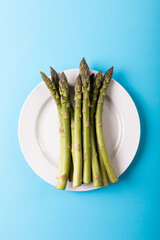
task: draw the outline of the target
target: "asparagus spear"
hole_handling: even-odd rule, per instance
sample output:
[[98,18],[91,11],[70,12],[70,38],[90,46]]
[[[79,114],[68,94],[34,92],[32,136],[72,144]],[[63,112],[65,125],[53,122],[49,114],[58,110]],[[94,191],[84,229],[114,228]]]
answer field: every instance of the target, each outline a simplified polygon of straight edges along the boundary
[[99,155],[99,159],[101,174],[102,182],[102,186],[108,186],[109,184],[108,179],[107,172],[103,163],[103,161],[101,155]]
[[81,85],[81,81],[80,74],[77,78],[75,85],[75,105],[74,124],[74,163],[73,182],[73,187],[77,187],[81,185],[82,181],[82,141],[81,120],[82,116],[81,111],[81,106],[82,96],[81,91],[82,87]]
[[61,96],[62,112],[61,111],[63,122],[63,156],[61,166],[60,168],[61,170],[59,178],[58,177],[57,189],[61,189],[61,190],[65,189],[69,175],[71,158],[71,132],[70,121],[69,102],[69,88],[68,84],[67,79],[63,71],[59,82],[59,91]]
[[97,100],[98,95],[100,86],[101,85],[102,77],[102,71],[99,71],[96,76],[94,81],[93,82],[92,86],[91,99],[91,143],[92,161],[92,173],[93,185],[94,187],[98,187],[102,186],[101,172],[100,169],[98,160],[96,144],[95,127],[95,115]]
[[86,184],[90,184],[91,182],[91,154],[90,135],[90,101],[89,97],[90,87],[90,73],[89,68],[84,58],[83,58],[80,64],[80,74],[82,83],[83,101],[83,108],[82,110],[83,114],[82,118],[83,116],[83,183]]
[[[63,135],[62,137],[63,129],[63,125],[59,131],[60,139],[59,138],[60,144],[59,160],[59,162],[57,174],[57,178],[59,178],[60,172],[61,171],[60,168],[62,164],[61,164],[63,156]],[[57,90],[57,96],[59,96],[59,100],[60,102],[59,86],[59,78],[57,73],[51,66],[50,68],[51,78],[52,84],[54,84]],[[59,113],[61,116],[61,109],[60,107],[60,113]],[[62,119],[62,116],[61,117]],[[61,121],[62,123],[62,120]]]
[[41,75],[43,80],[50,91],[53,98],[54,98],[57,105],[58,114],[59,118],[59,128],[60,144],[59,161],[59,165],[58,169],[57,178],[59,177],[60,169],[61,164],[60,164],[62,160],[63,148],[63,139],[62,135],[63,131],[63,126],[61,112],[61,103],[60,98],[59,91],[57,83],[57,78],[55,74],[55,70],[51,68],[51,80],[42,72],[40,72]]
[[102,127],[102,115],[104,98],[106,94],[106,91],[112,76],[113,72],[113,68],[112,66],[105,74],[104,79],[100,91],[97,104],[96,115],[96,127],[97,141],[99,154],[101,157],[105,166],[108,176],[111,182],[113,183],[118,181],[118,179],[115,173],[110,160],[108,154],[105,144]]
[[71,161],[70,170],[69,177],[69,181],[73,181],[73,169],[74,153],[74,111],[73,106],[69,97],[70,112],[71,121],[70,125],[71,123]]
[[[59,77],[56,71],[51,67],[50,68],[51,76],[51,80],[56,86],[58,90],[59,88]],[[61,147],[60,149],[59,164],[57,175],[57,179],[59,176],[59,174],[61,170],[60,171],[60,166],[62,166],[61,162],[62,160],[63,149]],[[74,110],[71,102],[70,95],[68,99],[69,103],[69,108],[71,117],[71,121],[72,121],[74,113]],[[72,181],[73,177],[73,164],[72,159],[73,161],[73,156],[72,154],[71,164],[69,178],[70,181]],[[63,143],[63,138],[61,133],[60,136],[60,147]],[[71,136],[73,135],[73,131],[71,131]]]
[[[73,180],[73,162],[71,158],[70,168],[69,175],[69,181],[72,182]],[[71,154],[74,154],[72,152],[71,150]],[[71,132],[71,134],[72,134],[72,133]],[[72,139],[72,136],[71,137]]]

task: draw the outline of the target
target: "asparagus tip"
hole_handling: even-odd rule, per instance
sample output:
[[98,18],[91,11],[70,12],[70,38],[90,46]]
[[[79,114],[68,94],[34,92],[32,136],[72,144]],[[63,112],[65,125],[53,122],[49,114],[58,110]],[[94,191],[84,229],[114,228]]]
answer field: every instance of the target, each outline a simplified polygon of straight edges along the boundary
[[111,76],[113,73],[113,65],[108,71],[110,74]]
[[50,69],[51,75],[54,74],[56,74],[56,72],[50,65]]
[[62,75],[60,76],[65,77],[65,73],[62,71]]
[[113,74],[113,66],[107,71],[106,72],[104,77],[111,79],[111,78]]
[[46,74],[42,72],[40,72],[42,78],[44,81],[47,77],[48,78]]
[[86,61],[84,57],[83,57],[80,63],[80,66],[86,64]]

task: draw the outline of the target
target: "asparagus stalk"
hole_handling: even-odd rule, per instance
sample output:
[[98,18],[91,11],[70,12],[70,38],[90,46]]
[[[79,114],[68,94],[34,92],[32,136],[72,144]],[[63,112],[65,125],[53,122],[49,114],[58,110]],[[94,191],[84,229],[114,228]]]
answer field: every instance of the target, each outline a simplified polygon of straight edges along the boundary
[[69,101],[69,88],[68,84],[67,79],[63,71],[59,82],[59,91],[61,96],[62,112],[61,111],[63,122],[63,156],[60,168],[61,170],[59,178],[58,177],[57,189],[61,189],[61,190],[65,189],[69,175],[71,159],[71,133],[70,120]]
[[89,68],[84,58],[83,58],[80,64],[80,74],[82,83],[83,101],[83,108],[82,110],[83,114],[82,118],[83,116],[83,183],[86,184],[90,184],[91,182],[91,154],[90,135],[90,101],[89,97],[90,87],[90,73]]
[[[59,129],[59,133],[60,139],[59,138],[60,144],[59,159],[58,169],[57,174],[57,178],[59,178],[60,173],[61,169],[60,168],[62,164],[61,164],[63,156],[63,135],[62,137],[63,131],[63,127],[62,125]],[[57,96],[59,96],[59,100],[60,102],[59,86],[59,78],[57,72],[51,67],[50,66],[51,80],[52,82],[55,86],[57,90]],[[59,110],[59,115],[61,115],[61,107]],[[62,115],[61,117],[61,123],[62,121]]]
[[95,78],[95,79],[92,84],[91,101],[91,143],[92,161],[92,173],[93,185],[94,187],[98,187],[102,186],[101,172],[100,169],[98,159],[96,144],[95,126],[95,115],[97,100],[98,95],[100,86],[101,85],[102,77],[102,71],[101,71],[99,72],[98,72]]
[[[70,168],[69,175],[69,181],[72,182],[73,180],[73,162],[71,158]],[[71,136],[71,138],[72,138],[72,137]],[[72,155],[72,152],[71,153]]]
[[105,74],[102,86],[100,90],[100,91],[97,104],[96,115],[96,128],[97,140],[99,155],[100,155],[102,159],[107,172],[109,178],[112,183],[114,183],[118,181],[118,179],[115,173],[108,155],[107,149],[106,149],[104,137],[102,127],[102,114],[103,108],[104,98],[106,94],[106,91],[112,76],[113,72],[113,67],[109,69]]
[[101,155],[99,155],[99,161],[101,173],[102,182],[102,186],[109,186],[108,178],[106,170],[104,165],[103,162]]
[[[59,88],[59,77],[56,71],[51,67],[50,66],[51,76],[51,81],[54,82],[57,88],[58,90]],[[64,149],[60,148],[59,163],[58,171],[57,173],[57,177],[58,179],[61,169],[60,171],[60,166],[62,166],[61,162],[63,157],[62,158],[63,150]],[[71,122],[74,116],[74,110],[71,102],[70,95],[68,99],[69,103],[69,107],[71,119]],[[72,155],[71,164],[69,176],[69,181],[72,181],[73,177],[73,161],[72,163],[73,157],[73,153]],[[63,143],[63,137],[61,133],[60,136],[60,147]],[[71,136],[73,135],[73,129],[72,127]]]
[[73,181],[73,170],[74,154],[74,111],[73,106],[69,97],[70,112],[71,121],[70,125],[71,123],[71,163],[70,167],[69,180],[70,182]]
[[41,75],[43,80],[50,91],[52,96],[54,99],[57,105],[58,114],[59,118],[59,139],[60,143],[59,160],[59,165],[58,169],[57,178],[59,177],[61,163],[63,155],[63,136],[62,138],[63,130],[63,126],[61,112],[61,104],[59,92],[58,85],[58,74],[56,77],[56,73],[55,70],[51,68],[51,80],[42,72],[40,72]]
[[81,105],[82,97],[81,90],[82,90],[80,74],[77,78],[75,86],[75,105],[74,124],[74,163],[73,182],[73,186],[74,188],[80,186],[82,182],[82,141],[81,120],[82,116],[81,111]]

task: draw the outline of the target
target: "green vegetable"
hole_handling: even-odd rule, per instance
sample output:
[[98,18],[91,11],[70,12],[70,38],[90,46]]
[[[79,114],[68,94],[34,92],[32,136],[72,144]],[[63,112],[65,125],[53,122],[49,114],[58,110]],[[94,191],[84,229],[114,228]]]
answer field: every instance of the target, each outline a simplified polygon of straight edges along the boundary
[[101,89],[100,90],[97,104],[96,115],[96,128],[97,142],[99,155],[100,155],[102,159],[107,172],[109,178],[112,183],[114,183],[118,181],[118,179],[115,173],[108,155],[107,149],[106,149],[104,137],[102,127],[102,114],[103,108],[104,98],[106,94],[106,91],[112,76],[113,72],[113,67],[109,69],[105,74]]
[[73,181],[73,170],[74,154],[74,109],[70,99],[69,97],[70,112],[71,122],[70,121],[71,127],[71,163],[69,176],[69,180],[70,182]]
[[82,133],[81,122],[82,116],[81,111],[82,93],[81,94],[82,87],[80,75],[79,75],[76,81],[75,86],[75,103],[74,122],[74,164],[73,183],[73,187],[77,187],[81,185],[82,181]]
[[[51,67],[50,66],[51,76],[51,80],[56,86],[59,92],[59,77],[56,71]],[[69,104],[68,108],[69,107],[71,120],[71,122],[74,117],[74,111],[73,106],[71,102],[70,96],[68,96],[69,100]],[[62,165],[61,163],[63,156],[62,157],[63,151],[62,147],[60,149],[59,161],[59,165],[57,174],[57,178],[58,178],[60,171],[60,166]],[[70,170],[69,177],[69,181],[72,181],[73,179],[73,153],[72,156]],[[63,140],[63,137],[61,133],[60,135],[60,146],[62,146]],[[72,137],[73,135],[73,129],[72,127],[71,134],[71,138],[74,138]]]
[[101,173],[102,182],[102,186],[109,186],[108,178],[106,170],[104,165],[103,162],[101,155],[99,155],[99,161]]
[[94,187],[98,187],[102,186],[101,172],[100,169],[98,159],[96,143],[95,128],[95,114],[97,102],[97,99],[102,79],[102,71],[98,72],[92,84],[92,79],[91,82],[92,87],[91,96],[91,144],[92,158],[91,156],[92,162],[92,175],[93,185]]
[[62,105],[61,104],[59,91],[58,86],[58,74],[57,76],[55,70],[51,68],[51,80],[42,72],[40,72],[43,80],[50,91],[52,96],[54,99],[57,105],[58,114],[59,118],[59,133],[60,139],[59,137],[60,144],[59,161],[59,165],[57,175],[57,179],[59,176],[61,163],[63,156],[63,135],[63,120],[61,114],[61,109]]
[[[59,116],[59,120],[61,117],[61,123],[59,128],[59,132],[60,140],[59,138],[60,144],[59,158],[59,162],[57,174],[57,178],[59,178],[60,173],[61,169],[60,171],[61,164],[63,157],[63,135],[62,137],[63,133],[63,126],[62,121],[61,110],[61,106],[58,111]],[[51,67],[50,68],[51,77],[52,85],[53,83],[55,87],[57,91],[56,90],[56,94],[59,98],[59,102],[60,101],[59,86],[59,77],[56,71]]]
[[83,58],[80,64],[80,74],[82,83],[83,101],[82,115],[83,119],[83,183],[86,184],[90,184],[91,182],[91,151],[90,136],[91,138],[90,129],[90,101],[89,97],[90,89],[90,73],[89,68],[84,58]]
[[68,179],[73,182],[73,188],[77,187],[81,185],[83,180],[83,184],[90,184],[92,179],[94,187],[107,186],[109,185],[109,181],[113,183],[119,181],[115,173],[108,155],[107,149],[105,143],[102,126],[102,116],[104,100],[108,86],[110,82],[113,72],[113,67],[106,72],[102,82],[102,71],[99,71],[94,77],[94,74],[90,74],[89,68],[84,58],[83,58],[80,64],[79,70],[80,74],[77,78],[75,85],[75,108],[73,108],[69,93],[69,87],[66,76],[63,71],[60,77],[54,69],[50,67],[51,73],[51,79],[47,77],[44,73],[40,72],[43,80],[50,91],[56,103],[58,112],[59,120],[60,151],[59,156],[59,163],[57,175],[58,180],[57,189],[65,189]]
[[62,190],[65,189],[69,175],[71,160],[71,130],[70,121],[69,96],[69,88],[68,84],[67,79],[64,73],[62,72],[59,83],[59,91],[61,96],[61,100],[62,110],[61,112],[63,124],[63,156],[60,168],[61,169],[60,174],[58,179],[57,188]]

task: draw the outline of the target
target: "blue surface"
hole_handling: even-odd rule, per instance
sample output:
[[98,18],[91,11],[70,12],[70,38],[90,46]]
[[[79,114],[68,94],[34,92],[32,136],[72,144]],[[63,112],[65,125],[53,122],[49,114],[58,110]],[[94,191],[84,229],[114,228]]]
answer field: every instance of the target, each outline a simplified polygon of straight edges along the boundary
[[[35,240],[52,239],[79,240],[83,239],[88,240],[106,239],[111,240],[141,240],[160,239],[159,217],[160,213],[160,194],[159,189],[160,157],[159,137],[160,129],[159,121],[160,117],[160,78],[160,49],[159,45],[160,41],[159,14],[160,2],[155,0],[123,1],[119,0],[109,1],[32,1],[0,1],[0,9],[0,114],[1,131],[0,145],[0,240]],[[109,187],[83,193],[77,193],[66,191],[58,191],[35,174],[24,159],[18,141],[18,120],[21,108],[27,96],[41,80],[39,70],[43,71],[48,74],[50,64],[58,71],[73,68],[78,68],[80,60],[84,55],[91,69],[98,70],[102,68],[103,72],[111,66],[114,66],[114,78],[125,87],[135,102],[139,112],[142,130],[142,134],[139,149],[133,162],[129,168],[120,178],[120,182]]]

